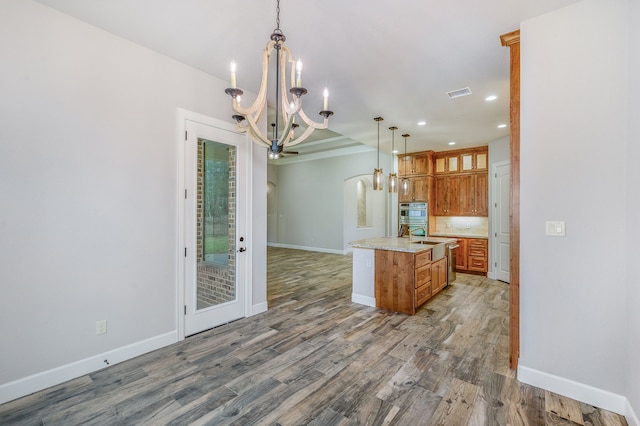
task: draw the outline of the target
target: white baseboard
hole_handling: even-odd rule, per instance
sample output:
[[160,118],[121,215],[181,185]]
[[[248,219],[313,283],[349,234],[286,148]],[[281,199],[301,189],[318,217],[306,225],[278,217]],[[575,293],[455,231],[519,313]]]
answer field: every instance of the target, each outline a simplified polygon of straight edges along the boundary
[[0,385],[0,404],[19,398],[44,389],[84,375],[107,367],[106,359],[110,366],[177,342],[177,332],[173,331],[97,355],[10,382]]
[[268,310],[268,304],[266,301],[251,306],[251,311],[250,316],[256,315],[260,313],[265,312]]
[[315,247],[303,246],[286,244],[276,243],[267,243],[267,246],[283,248],[295,249],[302,250],[327,253],[344,255],[348,252],[345,250],[329,249],[325,248]]
[[628,400],[629,399],[625,398],[626,404],[626,409],[624,415],[627,422],[629,426],[640,426],[640,419]]
[[520,365],[517,372],[517,379],[521,382],[534,386],[601,408],[620,414],[625,416],[629,425],[640,426],[638,418],[626,397],[622,395],[617,394],[574,381]]
[[376,300],[374,297],[364,296],[359,294],[353,293],[352,294],[352,302],[357,303],[368,306],[375,307],[376,307]]

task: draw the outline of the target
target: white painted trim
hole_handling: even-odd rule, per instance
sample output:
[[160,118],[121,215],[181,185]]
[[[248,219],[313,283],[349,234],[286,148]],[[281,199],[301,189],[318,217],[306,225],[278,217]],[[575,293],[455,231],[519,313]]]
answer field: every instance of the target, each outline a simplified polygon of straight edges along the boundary
[[267,311],[268,309],[268,303],[267,301],[252,305],[250,309],[250,316],[256,315]]
[[554,375],[521,365],[518,365],[517,378],[521,382],[534,386],[601,408],[623,415],[629,410],[633,411],[626,397],[622,395],[615,394],[611,392],[597,388],[562,377]]
[[[195,123],[238,134],[237,125],[181,108],[177,108],[177,150],[176,157],[178,162],[177,167],[177,200],[176,225],[177,231],[176,274],[176,298],[177,332],[178,340],[185,340],[185,317],[184,313],[185,297],[185,270],[183,252],[185,246],[184,213],[184,192],[187,187],[185,180],[185,133],[190,123]],[[242,226],[246,229],[245,238],[249,241],[253,241],[252,226],[252,201],[253,145],[245,133],[244,137],[247,146],[246,157],[247,166],[245,170],[246,190],[245,204],[247,213],[244,218]],[[251,316],[253,279],[251,268],[253,256],[249,249],[249,257],[245,263],[244,274],[244,290],[243,317]]]
[[344,255],[348,252],[345,250],[329,249],[325,248],[294,245],[277,243],[267,243],[267,246],[283,248],[295,249],[302,250],[319,252]]
[[371,297],[360,295],[361,294],[352,293],[352,302],[372,307],[376,307],[376,299]]
[[64,382],[102,369],[106,367],[105,360],[108,360],[109,366],[125,361],[172,344],[178,341],[176,330],[166,333],[97,355],[77,361],[7,383],[0,385],[0,404],[16,399]]
[[640,426],[640,419],[627,398],[625,398],[626,408],[624,416],[629,426]]

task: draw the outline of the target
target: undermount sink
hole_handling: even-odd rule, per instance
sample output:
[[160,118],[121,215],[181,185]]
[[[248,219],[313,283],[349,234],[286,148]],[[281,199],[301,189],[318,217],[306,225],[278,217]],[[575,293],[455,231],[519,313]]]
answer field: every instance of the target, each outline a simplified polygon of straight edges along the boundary
[[431,246],[432,252],[432,261],[436,261],[445,257],[446,251],[446,244],[444,243],[430,242],[426,240],[419,240],[415,241],[412,241],[412,243],[426,245]]

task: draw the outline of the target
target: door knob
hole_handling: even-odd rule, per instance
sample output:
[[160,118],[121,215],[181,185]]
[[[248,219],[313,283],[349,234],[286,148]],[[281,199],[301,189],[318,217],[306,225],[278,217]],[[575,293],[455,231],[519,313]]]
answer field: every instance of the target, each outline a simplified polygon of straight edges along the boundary
[[246,250],[246,248],[242,247],[238,249],[238,252],[245,252]]

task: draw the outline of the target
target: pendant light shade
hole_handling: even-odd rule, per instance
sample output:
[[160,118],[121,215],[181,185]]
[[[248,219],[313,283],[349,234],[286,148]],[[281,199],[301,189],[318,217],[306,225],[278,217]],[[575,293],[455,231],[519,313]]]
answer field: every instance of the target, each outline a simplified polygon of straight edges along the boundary
[[376,190],[383,190],[384,186],[383,181],[384,177],[382,169],[380,169],[376,168],[375,170],[374,168],[373,179],[373,189]]
[[[389,174],[388,181],[388,189],[389,193],[398,193],[398,178],[397,174],[393,172]],[[395,146],[395,132],[398,128],[396,126],[392,126],[388,128],[392,131],[392,157],[393,159],[396,153]]]
[[[409,179],[405,176],[403,176],[400,186],[400,190],[402,195],[410,195],[411,188],[411,184]],[[408,134],[403,134],[404,142],[404,150],[405,156],[407,153],[407,148],[406,146],[407,142],[407,138],[411,136]]]
[[381,117],[375,117],[374,119],[378,124],[377,150],[377,168],[374,169],[373,176],[373,190],[383,190],[384,187],[383,182],[384,178],[382,168],[380,168],[380,137],[379,133],[380,127],[380,122],[384,119]]

